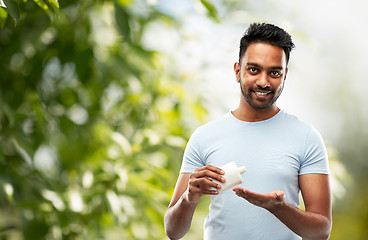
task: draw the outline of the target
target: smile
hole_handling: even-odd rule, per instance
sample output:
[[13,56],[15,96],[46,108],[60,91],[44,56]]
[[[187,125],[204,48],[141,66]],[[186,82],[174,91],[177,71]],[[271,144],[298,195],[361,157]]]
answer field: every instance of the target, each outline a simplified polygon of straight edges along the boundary
[[271,93],[271,91],[263,92],[256,92],[255,90],[255,94],[259,96],[265,96],[270,93]]

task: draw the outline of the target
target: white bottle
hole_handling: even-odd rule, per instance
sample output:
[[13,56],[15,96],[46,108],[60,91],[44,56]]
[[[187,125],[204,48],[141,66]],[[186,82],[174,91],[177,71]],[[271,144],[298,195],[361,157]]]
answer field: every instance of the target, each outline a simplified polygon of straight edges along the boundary
[[230,162],[220,167],[225,173],[223,176],[226,180],[224,183],[214,180],[213,181],[221,185],[222,186],[221,189],[218,190],[219,192],[220,193],[233,187],[237,185],[242,183],[242,179],[241,174],[245,173],[247,171],[246,170],[245,166],[237,167],[236,163],[234,162]]

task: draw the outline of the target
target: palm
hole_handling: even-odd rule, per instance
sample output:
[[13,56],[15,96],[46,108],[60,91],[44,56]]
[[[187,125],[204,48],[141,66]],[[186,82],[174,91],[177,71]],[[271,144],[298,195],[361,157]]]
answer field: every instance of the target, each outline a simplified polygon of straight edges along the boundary
[[249,202],[255,205],[266,209],[269,210],[284,202],[285,196],[284,192],[280,191],[274,191],[267,193],[264,194],[260,193],[256,193],[240,187],[236,187],[232,190],[237,194],[237,196],[241,197],[245,199]]

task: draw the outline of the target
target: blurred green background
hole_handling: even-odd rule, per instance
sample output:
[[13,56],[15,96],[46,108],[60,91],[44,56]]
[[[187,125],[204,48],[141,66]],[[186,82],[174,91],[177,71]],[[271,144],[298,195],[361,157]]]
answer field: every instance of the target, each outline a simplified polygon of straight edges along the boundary
[[[273,22],[290,31],[297,45],[291,64],[283,98],[279,101],[283,108],[310,122],[321,131],[329,150],[333,196],[333,227],[331,239],[368,239],[368,199],[367,176],[368,137],[366,99],[366,79],[368,69],[363,41],[368,34],[364,28],[357,28],[356,24],[363,21],[368,5],[361,1],[354,1],[347,5],[340,1],[328,1],[317,6],[317,0],[308,5],[299,0],[292,3],[265,1],[183,0],[179,1],[159,0],[87,0],[83,1],[67,0],[0,0],[0,239],[164,239],[163,215],[169,203],[180,168],[182,155],[188,138],[196,127],[228,111],[237,104],[238,90],[232,71],[232,64],[237,60],[238,42],[247,25],[252,21]],[[204,197],[197,208],[191,229],[184,239],[202,239],[202,224],[208,210],[209,199]],[[350,17],[334,23],[334,17],[348,14]],[[324,18],[329,13],[333,18]],[[331,10],[331,4],[338,7]]]

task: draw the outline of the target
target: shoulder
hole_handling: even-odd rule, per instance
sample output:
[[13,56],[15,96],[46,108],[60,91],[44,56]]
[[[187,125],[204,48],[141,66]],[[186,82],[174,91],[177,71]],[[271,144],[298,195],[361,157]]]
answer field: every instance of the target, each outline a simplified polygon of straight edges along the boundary
[[281,134],[290,139],[292,139],[295,144],[299,144],[308,145],[311,143],[316,142],[323,143],[322,137],[317,129],[311,124],[304,121],[300,119],[296,116],[283,111],[278,119],[278,125],[274,127],[277,128],[277,134]]
[[299,143],[304,143],[303,146],[305,154],[306,155],[307,155],[314,152],[325,152],[325,148],[323,139],[321,135],[317,129],[313,126],[312,125],[301,120],[295,116],[285,113],[285,118],[288,123],[290,127],[290,131],[289,132],[295,136],[295,139],[300,139]]
[[282,110],[280,114],[279,122],[284,126],[289,129],[293,131],[299,132],[304,132],[305,134],[309,134],[310,132],[317,133],[319,133],[317,131],[311,124],[304,121],[300,119],[296,116],[288,113],[287,112]]

